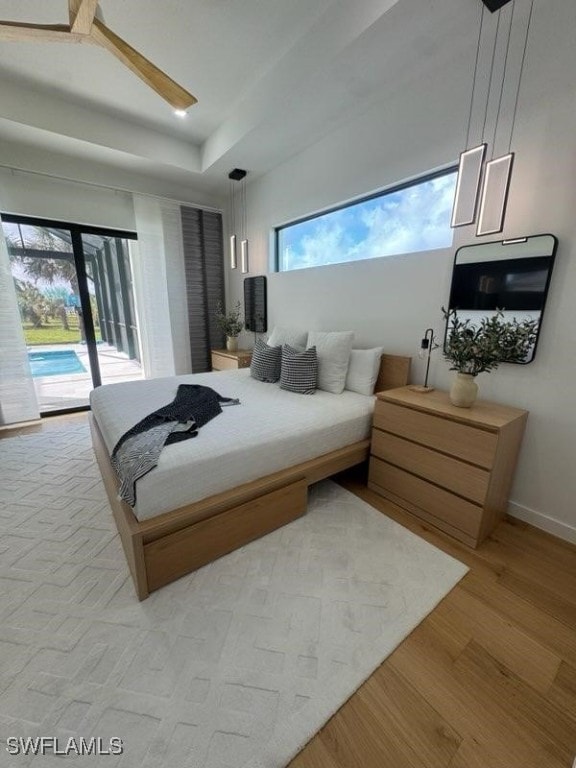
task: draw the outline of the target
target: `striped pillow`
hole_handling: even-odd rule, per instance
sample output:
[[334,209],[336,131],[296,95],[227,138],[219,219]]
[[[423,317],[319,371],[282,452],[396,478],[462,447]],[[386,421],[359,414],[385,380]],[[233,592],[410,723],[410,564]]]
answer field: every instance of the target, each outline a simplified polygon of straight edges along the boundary
[[318,362],[315,347],[311,347],[301,352],[286,344],[282,346],[280,388],[293,392],[303,394],[314,394],[317,386],[318,372]]
[[270,383],[276,382],[280,379],[281,367],[281,358],[282,346],[270,346],[260,339],[257,339],[254,346],[250,368],[250,375],[257,380]]

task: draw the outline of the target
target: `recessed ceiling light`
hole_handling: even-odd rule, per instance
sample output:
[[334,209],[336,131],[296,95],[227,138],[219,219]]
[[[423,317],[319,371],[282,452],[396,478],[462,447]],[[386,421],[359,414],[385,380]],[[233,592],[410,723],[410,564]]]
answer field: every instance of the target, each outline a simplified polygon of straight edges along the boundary
[[173,111],[175,115],[180,118],[184,118],[187,117],[187,113],[185,110],[177,109]]

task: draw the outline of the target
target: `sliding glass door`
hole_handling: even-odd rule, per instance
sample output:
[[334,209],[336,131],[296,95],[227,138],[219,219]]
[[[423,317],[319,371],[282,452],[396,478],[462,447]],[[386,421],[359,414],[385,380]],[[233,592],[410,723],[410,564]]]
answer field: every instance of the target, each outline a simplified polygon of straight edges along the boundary
[[82,243],[85,259],[87,280],[90,293],[92,315],[96,331],[99,337],[96,349],[97,360],[101,383],[106,384],[143,377],[133,291],[132,274],[127,238],[89,234],[82,234]]
[[128,241],[135,238],[134,234],[2,214],[2,224],[7,242],[11,267],[32,374],[41,414],[86,407],[91,389],[101,384],[142,378],[137,328],[132,289]]

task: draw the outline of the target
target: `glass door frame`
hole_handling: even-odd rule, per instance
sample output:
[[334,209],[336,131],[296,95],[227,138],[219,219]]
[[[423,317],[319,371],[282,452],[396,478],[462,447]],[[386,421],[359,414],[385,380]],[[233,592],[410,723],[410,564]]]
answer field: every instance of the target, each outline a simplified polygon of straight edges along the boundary
[[[57,220],[40,218],[8,213],[0,213],[1,222],[67,230],[70,234],[74,261],[78,283],[80,303],[87,349],[93,386],[95,388],[102,385],[95,331],[89,294],[85,252],[82,239],[82,234],[91,234],[107,237],[130,240],[137,240],[137,234],[131,231],[85,225]],[[88,410],[89,405],[53,410],[39,414],[43,417]]]

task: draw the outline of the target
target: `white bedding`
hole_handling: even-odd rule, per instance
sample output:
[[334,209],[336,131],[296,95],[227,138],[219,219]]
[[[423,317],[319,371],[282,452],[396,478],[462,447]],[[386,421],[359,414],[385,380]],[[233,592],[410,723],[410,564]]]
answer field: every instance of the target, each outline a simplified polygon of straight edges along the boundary
[[91,407],[110,453],[125,432],[145,416],[174,399],[178,384],[197,383],[211,387],[223,396],[240,398],[241,405],[224,407],[222,413],[200,429],[197,437],[164,448],[157,467],[136,482],[137,502],[134,512],[140,521],[237,486],[369,437],[375,397],[345,391],[338,395],[318,390],[314,395],[300,395],[281,390],[278,385],[260,382],[251,378],[248,369],[104,385],[91,392]]

